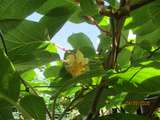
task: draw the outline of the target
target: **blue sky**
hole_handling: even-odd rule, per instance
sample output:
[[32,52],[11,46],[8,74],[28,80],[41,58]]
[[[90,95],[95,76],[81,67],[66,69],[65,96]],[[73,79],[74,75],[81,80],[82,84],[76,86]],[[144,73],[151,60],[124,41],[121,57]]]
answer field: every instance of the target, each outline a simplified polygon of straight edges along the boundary
[[[94,47],[97,48],[99,41],[98,36],[100,33],[99,29],[96,26],[88,24],[88,23],[75,24],[70,22],[66,22],[59,32],[53,36],[52,41],[54,43],[57,45],[67,49],[72,49],[70,45],[68,44],[67,40],[69,36],[75,33],[83,32],[85,34],[90,38],[93,43]],[[41,15],[37,13],[33,13],[33,14],[27,17],[26,19],[34,21],[39,21],[42,16],[43,15]],[[59,54],[60,53],[61,58],[63,58],[63,51],[59,49],[58,50]]]

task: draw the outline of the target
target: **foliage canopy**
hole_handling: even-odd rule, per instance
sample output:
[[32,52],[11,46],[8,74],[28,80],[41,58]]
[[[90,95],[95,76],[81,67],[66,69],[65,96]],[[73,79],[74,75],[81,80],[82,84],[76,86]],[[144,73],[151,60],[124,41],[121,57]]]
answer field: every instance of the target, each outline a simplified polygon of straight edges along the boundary
[[[158,120],[160,117],[160,37],[160,0],[0,0],[0,63],[0,120],[28,120],[32,119],[39,120],[83,120],[136,120]],[[81,33],[76,33],[71,35],[67,40],[73,48],[72,50],[65,50],[65,55],[63,60],[61,60],[57,51],[58,47],[50,40],[62,27],[68,21],[78,24],[86,22],[97,27],[101,32],[99,36],[100,42],[96,50],[93,45],[87,34]],[[42,17],[38,22],[30,21],[25,18],[35,12],[40,13]],[[137,38],[130,38],[131,32],[135,34]],[[39,78],[39,74],[43,74],[43,78]],[[36,70],[42,71],[38,74]]]

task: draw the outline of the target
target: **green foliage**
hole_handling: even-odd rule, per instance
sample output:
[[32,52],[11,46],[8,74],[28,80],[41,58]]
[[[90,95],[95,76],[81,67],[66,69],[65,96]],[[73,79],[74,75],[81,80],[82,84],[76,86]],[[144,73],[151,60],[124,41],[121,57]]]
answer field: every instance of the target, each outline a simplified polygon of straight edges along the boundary
[[[39,120],[53,120],[57,119],[74,120],[81,120],[91,116],[88,120],[144,120],[155,119],[159,116],[158,101],[153,104],[151,99],[159,100],[160,90],[160,35],[160,0],[131,0],[124,6],[121,0],[104,0],[105,2],[94,0],[0,0],[0,120],[32,119]],[[63,26],[68,21],[78,24],[85,22],[98,28],[101,32],[98,37],[100,41],[98,45],[93,45],[87,34],[81,33],[73,33],[68,39],[68,43],[72,46],[73,50],[66,50],[55,45],[51,39]],[[78,58],[80,66],[75,66],[72,72],[76,72],[81,65],[81,69],[88,68],[84,73],[76,76],[71,75],[67,70],[66,66],[68,61],[65,59],[70,56],[70,62],[75,65],[74,57]],[[39,21],[35,22],[26,18],[35,12],[43,16]],[[59,48],[65,51],[65,58],[60,59],[58,51]],[[78,57],[73,54],[78,50],[82,52]],[[86,66],[83,66],[83,54],[86,61]],[[146,106],[150,109],[150,113],[145,113]],[[141,104],[146,101],[151,104],[147,106]],[[136,38],[132,38],[131,31],[136,35]],[[140,106],[143,111],[137,115]],[[93,46],[99,46],[96,50]],[[124,19],[124,24],[120,21]]]
[[71,35],[68,39],[68,41],[72,46],[74,49],[78,49],[83,52],[84,55],[88,57],[92,57],[95,56],[95,50],[93,45],[89,38],[84,34],[82,33],[78,33]]
[[[13,101],[17,101],[19,96],[20,84],[20,78],[17,73],[16,73],[12,64],[6,55],[1,49],[0,52],[0,62],[1,60],[0,64],[1,68],[2,68],[4,69],[0,69],[0,84],[2,85],[0,89],[0,94],[1,94],[6,97],[13,100]],[[12,108],[11,106],[12,106],[9,102],[4,99],[0,97],[0,107],[1,105],[0,112],[0,116],[4,116],[5,119],[5,117],[9,118],[12,118],[11,112]],[[4,112],[5,110],[8,115],[5,115],[5,111],[4,113],[3,110]]]
[[95,119],[98,120],[105,120],[103,119],[108,120],[149,120],[149,119],[143,116],[139,116],[130,114],[113,114],[113,115],[105,117],[97,118]]
[[45,104],[43,98],[36,96],[32,95],[28,95],[28,96],[23,97],[20,102],[20,104],[33,118],[39,120],[45,120],[46,118],[46,111]]
[[94,0],[80,0],[80,4],[81,8],[85,15],[94,15],[98,13],[98,8],[96,4],[96,1]]
[[23,1],[19,0],[1,0],[0,11],[0,20],[10,19],[14,20],[14,19],[16,20],[17,19],[21,20],[28,16],[29,15],[41,6],[46,1],[44,0],[31,0],[33,1],[29,0],[30,1],[26,0]]
[[[57,6],[56,4],[56,7],[54,5],[52,6],[53,8],[46,13],[44,17],[42,17],[41,21],[40,19],[40,24],[44,25],[47,29],[49,33],[50,37],[51,37],[56,34],[56,32],[60,31],[59,30],[71,16],[73,14],[77,7],[75,5],[68,2],[65,3],[67,4]],[[55,1],[51,1],[53,2],[49,4],[54,4],[55,4]],[[47,9],[49,8],[45,8],[45,10]],[[61,0],[60,5],[62,2]]]

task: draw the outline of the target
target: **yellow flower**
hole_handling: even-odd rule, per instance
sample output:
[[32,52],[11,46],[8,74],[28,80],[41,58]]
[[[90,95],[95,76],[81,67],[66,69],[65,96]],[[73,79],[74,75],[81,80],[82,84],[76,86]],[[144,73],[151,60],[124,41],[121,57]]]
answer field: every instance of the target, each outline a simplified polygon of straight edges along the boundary
[[74,77],[78,76],[84,73],[89,69],[88,65],[89,61],[88,58],[84,58],[84,57],[83,53],[79,50],[77,50],[76,53],[68,55],[66,58],[65,67],[68,72]]

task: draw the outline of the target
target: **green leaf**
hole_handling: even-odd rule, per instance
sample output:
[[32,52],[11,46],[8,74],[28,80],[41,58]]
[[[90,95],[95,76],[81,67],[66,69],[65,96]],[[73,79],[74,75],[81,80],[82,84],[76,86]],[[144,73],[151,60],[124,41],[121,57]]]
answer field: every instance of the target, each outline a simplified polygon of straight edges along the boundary
[[70,3],[65,0],[53,0],[55,1],[51,0],[47,0],[37,11],[42,14],[46,14],[50,11],[55,8],[69,4]]
[[4,33],[8,32],[8,31],[13,29],[17,27],[22,21],[22,20],[9,19],[7,20],[0,20],[0,27],[2,32]]
[[92,43],[91,42],[87,36],[83,33],[76,33],[72,35],[71,35],[68,40],[68,41],[73,47],[79,49],[77,48],[84,47],[93,47]]
[[20,100],[20,104],[24,109],[24,110],[28,112],[34,119],[39,120],[46,120],[46,109],[45,104],[43,98],[37,96],[31,95],[29,95],[24,97]]
[[107,95],[105,95],[106,94],[111,92],[108,91],[109,90],[111,91],[112,89],[107,89],[106,89],[104,93],[104,95],[107,97],[105,98],[107,98],[106,109],[115,108],[113,107],[120,106],[122,104],[125,99],[125,98],[127,94],[126,92],[119,92],[118,94],[118,91],[115,91],[113,90],[114,92],[111,94],[107,96]]
[[1,0],[0,3],[1,3],[0,6],[0,20],[9,19],[23,19],[29,15],[42,5],[45,1],[46,0]]
[[[142,45],[144,43],[144,44],[147,44],[148,43],[148,44],[151,44],[149,45],[151,47],[151,46],[158,46],[159,45],[158,42],[159,42],[159,32],[160,32],[160,28],[157,28],[156,30],[148,34],[142,36],[137,36],[136,40],[137,39],[137,43],[139,43]],[[144,42],[142,43],[142,42]],[[146,48],[146,47],[145,48]]]
[[155,25],[160,26],[160,22],[159,24],[160,18],[160,2],[157,0],[151,4],[149,8],[150,8],[149,11],[150,9],[150,14],[151,18]]
[[82,51],[86,58],[87,57],[91,57],[95,56],[95,50],[93,45],[89,38],[83,33],[76,33],[72,35],[68,38],[68,41],[72,46],[74,49],[80,49],[80,51]]
[[59,66],[50,66],[52,67],[48,67],[45,71],[44,74],[46,78],[53,78],[57,77],[60,71],[61,67]]
[[129,66],[130,62],[130,60],[133,48],[132,46],[128,47],[127,47],[123,49],[122,50],[118,55],[117,61],[120,66],[123,67],[121,66],[125,67],[123,66]]
[[145,95],[148,94],[156,92],[160,91],[159,90],[160,80],[159,82],[160,74],[159,76],[160,70],[160,66],[155,62],[150,61],[148,64],[141,67],[133,67],[129,68],[126,72],[116,74],[116,75],[114,76],[119,78],[117,84],[116,86],[115,84],[115,88],[121,90],[119,91],[123,91],[131,93],[144,93]]
[[[150,20],[151,21],[148,21],[144,24],[135,28],[134,30],[134,34],[135,33],[140,36],[148,34],[156,30],[157,28],[157,27],[154,23],[154,22]],[[148,30],[148,28],[149,28],[149,29]]]
[[[73,4],[68,2],[67,3],[65,2],[67,4],[63,4],[62,1],[58,1],[61,3],[58,4],[57,2],[57,7],[54,6],[55,3],[54,2],[56,1],[52,1],[51,5],[53,5],[53,7],[48,11],[47,12],[45,15],[40,21],[41,24],[46,27],[49,33],[50,38],[51,37],[54,35],[56,35],[54,34],[60,30],[60,29],[65,23],[70,18],[77,8],[78,7]],[[62,5],[59,5],[60,4]]]
[[132,60],[131,60],[134,65],[135,62],[136,64],[138,60],[141,60],[147,57],[148,55],[148,51],[147,51],[141,47],[139,46],[135,46],[133,50],[133,52],[131,56]]
[[74,78],[72,78],[70,74],[68,74],[65,70],[65,68],[63,68],[60,72],[60,74],[59,79],[55,79],[52,83],[53,86],[58,86],[60,87],[56,89],[56,93],[55,93],[56,95],[61,93],[73,87],[74,85],[75,87],[77,83],[82,83],[80,84],[88,85],[88,82],[90,85],[91,81],[92,83],[91,78],[96,77],[98,77],[103,76],[107,74],[106,71],[105,71],[101,68],[94,70],[96,69],[91,69],[91,70],[81,75]]
[[148,6],[142,7],[132,12],[131,13],[129,19],[128,17],[125,23],[125,27],[123,28],[127,29],[131,29],[144,24],[149,21],[150,21],[150,16],[149,7]]
[[78,23],[76,24],[81,23],[85,21],[84,16],[84,14],[82,10],[81,9],[77,9],[70,18],[69,21],[73,22],[74,23]]
[[80,4],[81,8],[85,15],[92,15],[90,16],[97,14],[98,12],[98,8],[96,4],[96,1],[94,0],[80,0]]
[[[2,51],[1,49],[0,52],[0,67],[1,65],[0,72],[0,86],[1,84],[0,90],[0,94],[4,95],[5,96],[14,101],[18,101],[17,100],[19,96],[20,88],[20,79],[17,73],[16,73],[14,68],[12,64],[8,58]],[[10,104],[2,99],[0,97],[0,103],[1,107],[0,109],[9,109]]]
[[5,34],[4,35],[5,40],[9,56],[15,65],[15,66],[18,71],[22,71],[26,70],[39,66],[43,65],[51,61],[53,61],[59,59],[59,57],[54,51],[52,52],[47,51],[47,47],[53,43],[49,42],[48,33],[44,27],[44,26],[41,25],[35,22],[27,21],[23,21],[18,27],[10,31]]
[[[77,107],[79,111],[82,115],[87,115],[88,114],[90,110],[94,99],[96,94],[96,92],[97,91],[93,90],[91,91],[84,96],[81,101],[77,106]],[[99,99],[98,109],[105,105],[106,96],[102,96],[104,97],[101,97],[100,101]]]
[[25,72],[21,74],[22,79],[26,81],[30,81],[34,80],[34,79],[36,76],[36,72],[33,70],[27,70],[29,71],[25,71]]
[[[158,17],[159,13],[160,13],[159,10],[160,10],[159,7],[160,5],[158,1],[153,1],[152,3],[142,7],[141,8],[136,10],[131,13],[131,16],[126,23],[125,28],[128,29],[135,28],[134,30],[136,34],[140,36],[145,35],[149,33],[151,33],[157,29],[158,27],[159,29],[159,21],[160,17]],[[142,20],[139,20],[140,19]]]
[[108,36],[106,36],[106,35],[102,33],[103,34],[99,35],[100,41],[98,48],[98,52],[101,54],[103,54],[107,52],[107,50],[109,50],[112,42],[112,38]]
[[14,118],[12,114],[12,111],[10,110],[0,110],[0,120],[14,120]]

